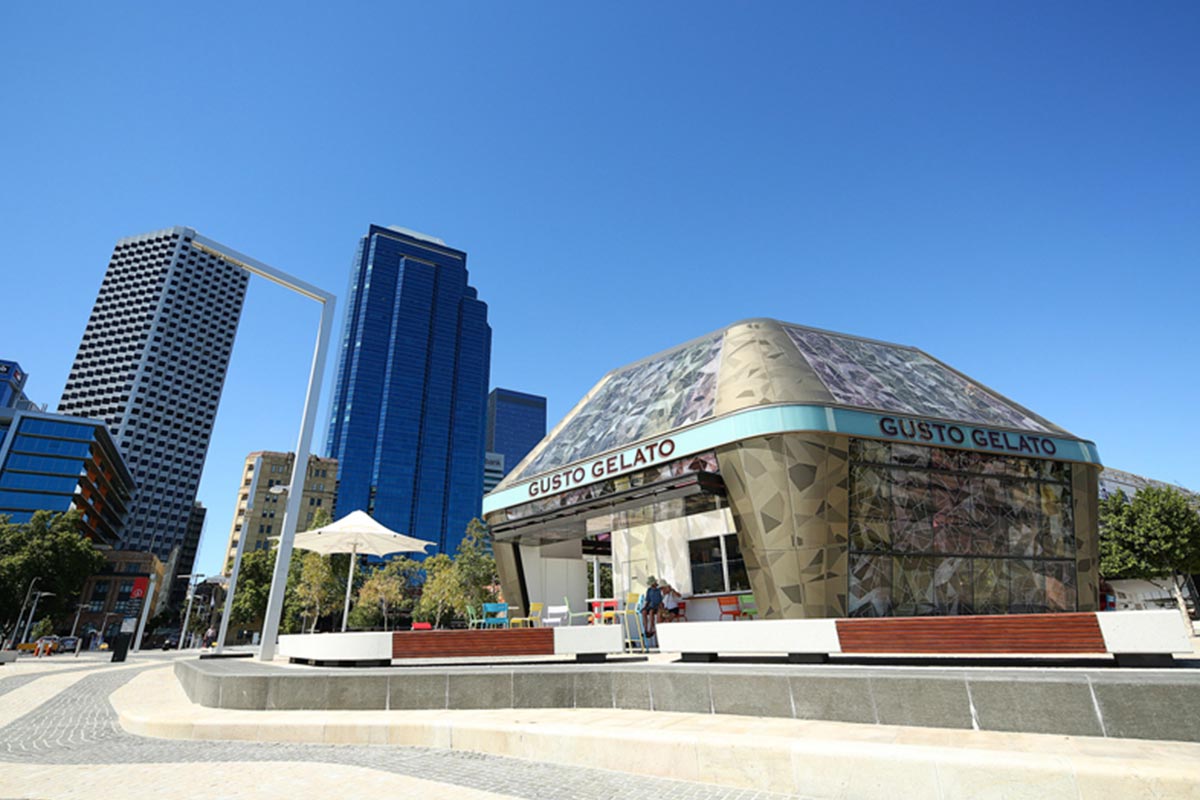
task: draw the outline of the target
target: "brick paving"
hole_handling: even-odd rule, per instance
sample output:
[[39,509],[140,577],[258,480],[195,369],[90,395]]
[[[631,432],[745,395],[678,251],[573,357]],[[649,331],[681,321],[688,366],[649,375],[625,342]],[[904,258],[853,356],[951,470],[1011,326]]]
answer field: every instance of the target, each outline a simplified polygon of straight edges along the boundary
[[[0,762],[68,765],[287,761],[305,763],[317,762],[353,766],[533,800],[641,800],[650,796],[658,800],[784,800],[785,795],[640,776],[583,767],[565,766],[468,752],[418,747],[296,744],[212,741],[181,741],[140,737],[124,732],[107,697],[142,670],[123,670],[90,674],[0,730]],[[0,692],[9,691],[47,673],[7,677],[0,681]]]

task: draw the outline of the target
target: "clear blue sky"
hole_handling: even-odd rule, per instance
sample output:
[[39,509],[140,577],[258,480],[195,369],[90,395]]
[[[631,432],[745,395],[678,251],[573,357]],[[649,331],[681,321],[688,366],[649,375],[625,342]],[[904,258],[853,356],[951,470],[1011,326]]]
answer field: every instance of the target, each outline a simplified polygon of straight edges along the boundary
[[[407,225],[463,249],[494,329],[492,384],[546,395],[555,422],[608,370],[744,317],[765,316],[918,346],[1077,434],[1096,441],[1107,464],[1200,489],[1198,392],[1200,253],[1200,4],[1182,3],[426,3],[6,4],[0,10],[0,252],[4,280],[0,356],[23,363],[33,398],[56,405],[112,247],[118,238],[180,223],[342,295],[356,242],[370,223]],[[252,449],[293,449],[316,318],[315,305],[255,279],[248,297],[199,497],[211,510],[198,568],[215,571],[228,535],[242,459]]]

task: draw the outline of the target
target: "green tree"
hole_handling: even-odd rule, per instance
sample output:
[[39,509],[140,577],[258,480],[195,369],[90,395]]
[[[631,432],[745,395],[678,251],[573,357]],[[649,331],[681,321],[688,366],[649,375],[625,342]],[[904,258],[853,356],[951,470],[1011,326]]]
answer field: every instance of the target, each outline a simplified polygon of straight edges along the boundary
[[384,629],[389,631],[391,622],[397,613],[412,609],[417,594],[415,587],[419,581],[420,565],[410,559],[401,557],[392,560],[366,577],[358,594],[358,600],[351,614],[352,627],[360,628],[375,627],[381,620]]
[[466,601],[462,591],[462,586],[453,559],[442,552],[426,559],[423,563],[425,578],[421,594],[414,615],[415,619],[432,623],[436,627],[441,627],[443,619],[449,620],[457,608],[465,606]]
[[468,526],[454,558],[442,553],[424,560],[425,581],[414,617],[423,621],[428,621],[438,626],[456,615],[465,617],[468,604],[478,610],[483,603],[497,600],[498,575],[494,558],[490,551],[490,534],[484,523],[475,518]]
[[312,618],[311,632],[315,632],[320,617],[337,603],[339,592],[338,582],[331,568],[330,559],[313,552],[308,552],[302,557],[299,580],[295,589],[297,599],[304,613]]
[[302,633],[302,622],[304,618],[304,609],[298,594],[302,571],[303,551],[293,550],[286,586],[281,622],[281,631],[285,633]]
[[15,624],[28,587],[35,577],[39,578],[36,590],[54,594],[42,597],[37,610],[55,618],[73,611],[75,602],[86,578],[102,569],[105,560],[90,541],[79,534],[80,511],[73,511],[59,514],[38,510],[27,523],[13,524],[6,517],[0,517],[0,621],[6,631]]
[[454,560],[458,578],[461,585],[462,602],[454,608],[458,613],[465,614],[466,610],[465,606],[469,604],[477,609],[485,602],[492,602],[496,600],[499,580],[495,559],[491,552],[490,532],[482,521],[474,518],[468,525],[464,537],[460,543]]
[[323,527],[332,523],[332,518],[328,509],[322,507],[316,509],[312,520],[306,524],[302,523],[297,526],[297,531],[313,530]]
[[1200,512],[1190,506],[1186,497],[1177,490],[1167,487],[1147,487],[1139,490],[1130,501],[1121,491],[1100,501],[1100,572],[1108,579],[1171,579],[1176,600],[1186,617],[1186,609],[1181,588],[1185,575],[1200,572]]
[[243,554],[240,566],[231,609],[230,624],[237,626],[248,625],[261,620],[265,615],[272,581],[276,552],[273,548],[269,550],[258,550]]
[[47,616],[42,618],[34,624],[30,634],[30,641],[35,641],[41,637],[49,635],[53,633],[53,622],[51,618]]
[[[252,551],[243,554],[233,600],[230,621],[232,626],[253,626],[261,623],[266,614],[278,549],[272,542],[270,549]],[[293,549],[285,592],[281,629],[285,633],[299,633],[301,616],[305,607],[297,598],[296,591],[299,584],[304,551]],[[328,510],[320,507],[315,513],[311,522],[299,524],[298,529],[302,530],[324,526],[332,522]]]

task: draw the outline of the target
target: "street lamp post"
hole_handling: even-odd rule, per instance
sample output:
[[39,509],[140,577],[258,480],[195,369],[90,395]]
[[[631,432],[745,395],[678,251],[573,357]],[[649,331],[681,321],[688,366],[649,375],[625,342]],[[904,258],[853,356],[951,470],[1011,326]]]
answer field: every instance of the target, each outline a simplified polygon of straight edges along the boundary
[[119,612],[105,612],[99,631],[99,640],[97,643],[97,648],[99,648],[105,643],[105,632],[108,618],[112,616],[123,616]]
[[24,633],[21,639],[21,643],[25,643],[28,639],[33,619],[35,618],[38,601],[43,597],[50,596],[54,596],[55,592],[45,592],[39,591],[34,594],[32,607],[26,624]]
[[77,609],[70,635],[71,637],[75,637],[82,608],[89,604],[83,602],[77,603]]
[[322,309],[303,411],[281,534],[274,567],[271,588],[262,630],[259,658],[264,661],[273,661],[294,539],[298,519],[325,363],[334,317],[336,299],[334,295],[200,235],[193,237],[193,246],[321,303]]
[[17,638],[22,629],[21,623],[28,603],[34,587],[41,578],[41,576],[35,576],[31,581],[28,587],[13,631],[9,641],[10,648],[15,648],[18,643]]
[[188,624],[189,623],[194,599],[195,585],[192,579],[202,579],[205,575],[197,573],[192,573],[185,575],[179,575],[176,577],[188,579],[188,604],[180,635],[178,650],[182,650],[186,641]]

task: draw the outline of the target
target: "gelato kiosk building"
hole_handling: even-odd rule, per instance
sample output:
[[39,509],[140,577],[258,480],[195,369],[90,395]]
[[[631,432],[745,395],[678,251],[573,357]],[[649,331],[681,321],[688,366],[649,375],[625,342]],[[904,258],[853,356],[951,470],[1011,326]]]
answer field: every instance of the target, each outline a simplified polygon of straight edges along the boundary
[[643,590],[649,576],[665,579],[689,599],[689,619],[713,596],[753,593],[761,617],[773,619],[1095,611],[1097,604],[1097,484],[1100,465],[1096,447],[917,349],[765,319],[746,320],[607,374],[484,500],[485,517],[492,530],[505,598],[527,609],[531,600],[555,604],[565,594],[581,606],[588,593],[585,558],[612,560],[615,594]]

